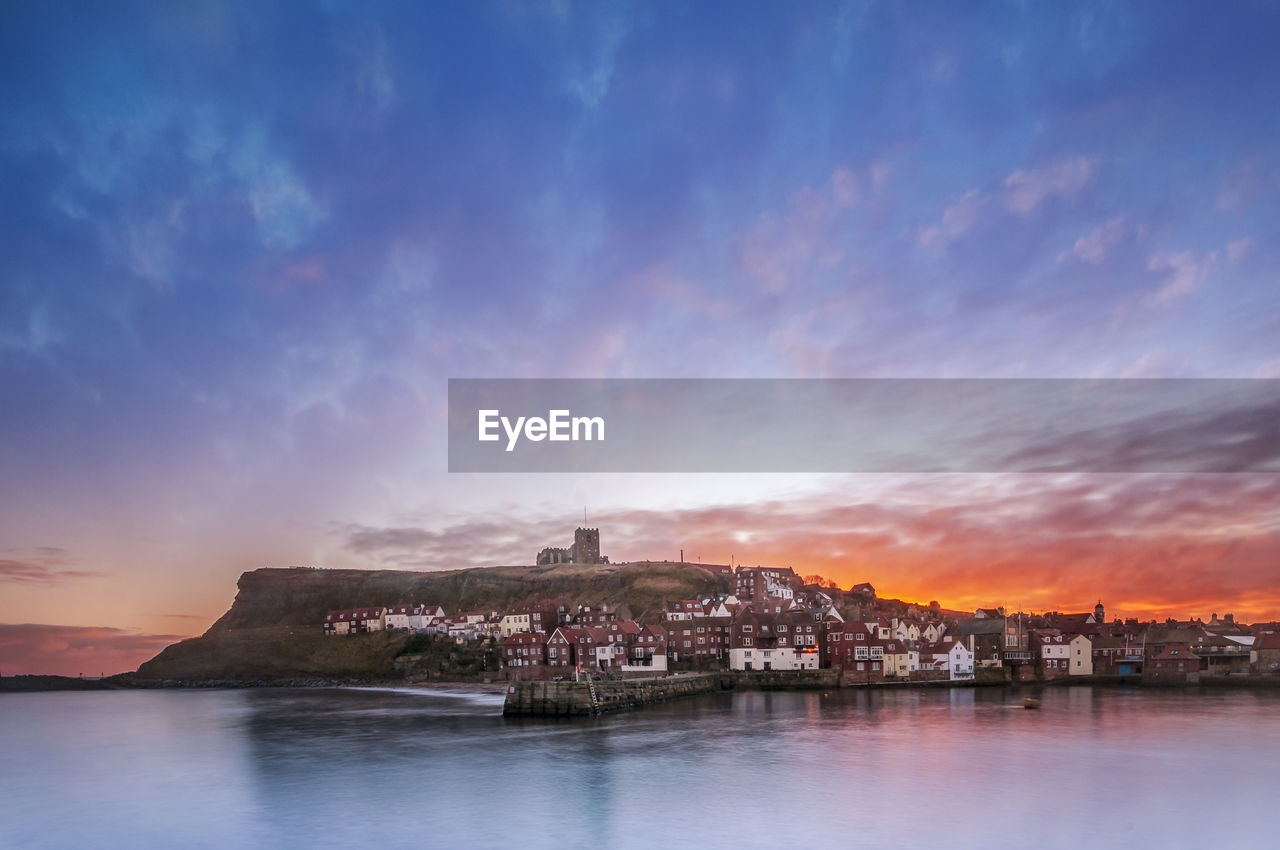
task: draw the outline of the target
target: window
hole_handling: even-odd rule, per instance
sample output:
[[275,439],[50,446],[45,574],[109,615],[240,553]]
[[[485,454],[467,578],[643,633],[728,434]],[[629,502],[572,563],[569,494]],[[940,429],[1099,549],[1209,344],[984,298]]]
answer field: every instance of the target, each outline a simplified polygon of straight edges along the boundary
[[857,640],[861,641],[865,639],[865,634],[861,633],[858,633],[856,637],[857,637]]
[[749,633],[753,631],[753,627],[747,623],[742,626],[742,631],[745,633]]

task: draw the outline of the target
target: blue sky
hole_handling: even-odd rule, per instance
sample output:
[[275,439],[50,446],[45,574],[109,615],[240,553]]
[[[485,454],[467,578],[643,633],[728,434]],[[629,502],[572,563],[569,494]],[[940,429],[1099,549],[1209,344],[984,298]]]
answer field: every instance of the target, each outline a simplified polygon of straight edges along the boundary
[[[511,481],[445,474],[443,398],[448,377],[669,376],[1280,377],[1280,313],[1276,269],[1280,9],[1273,3],[496,4],[180,4],[4,3],[0,39],[0,179],[4,188],[0,276],[0,544],[12,573],[45,578],[8,582],[0,620],[164,628],[162,611],[216,617],[239,570],[281,562],[365,564],[333,530],[351,523],[441,532],[497,511],[560,519],[569,531],[583,508],[683,509],[873,486],[862,481],[786,478],[525,477]],[[127,600],[109,617],[92,606],[100,595]],[[554,542],[514,540],[494,557]],[[43,548],[63,552],[37,572]]]

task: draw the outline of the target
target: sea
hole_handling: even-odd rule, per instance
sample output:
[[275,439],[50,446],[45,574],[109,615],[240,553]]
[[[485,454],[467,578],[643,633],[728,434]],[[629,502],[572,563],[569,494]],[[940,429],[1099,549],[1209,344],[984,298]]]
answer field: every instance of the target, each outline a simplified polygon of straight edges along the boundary
[[107,691],[1,694],[0,702],[0,847],[256,848],[850,848],[1202,848],[1208,846],[1280,847],[1280,693],[1270,690],[1176,690],[1075,686],[1042,689],[1037,710],[1023,708],[1027,690],[993,688],[727,693],[685,699],[593,719],[503,719],[503,694],[470,690],[390,688]]

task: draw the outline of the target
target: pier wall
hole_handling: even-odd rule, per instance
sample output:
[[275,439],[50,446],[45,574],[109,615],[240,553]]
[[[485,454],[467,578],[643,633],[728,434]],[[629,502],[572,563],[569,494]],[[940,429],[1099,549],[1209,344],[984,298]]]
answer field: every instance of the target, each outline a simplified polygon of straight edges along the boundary
[[731,690],[794,690],[834,688],[838,681],[838,670],[816,670],[812,671],[781,671],[690,674],[644,679],[596,679],[592,683],[564,681],[515,681],[508,684],[503,716],[585,716],[631,708],[678,698]]

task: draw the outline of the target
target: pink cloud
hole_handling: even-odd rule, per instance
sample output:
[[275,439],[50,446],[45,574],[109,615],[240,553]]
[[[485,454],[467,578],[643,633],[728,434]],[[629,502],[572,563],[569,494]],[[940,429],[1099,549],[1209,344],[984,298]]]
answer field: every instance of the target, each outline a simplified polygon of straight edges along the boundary
[[856,207],[863,195],[864,178],[848,168],[841,167],[835,170],[822,187],[804,186],[792,194],[784,211],[769,211],[759,215],[752,227],[738,239],[738,262],[743,271],[758,282],[766,293],[777,294],[785,291],[797,280],[819,270],[835,268],[845,259],[845,253],[838,227],[848,212]]
[[1123,217],[1116,217],[1096,227],[1088,234],[1077,239],[1072,251],[1076,258],[1088,263],[1099,263],[1105,258],[1108,252],[1120,242],[1124,235],[1126,227]]
[[971,190],[946,208],[939,223],[926,228],[919,232],[917,240],[922,247],[931,248],[943,247],[962,236],[975,226],[986,204],[986,197],[976,190]]
[[1198,290],[1217,267],[1220,254],[1216,250],[1198,259],[1190,250],[1178,253],[1165,253],[1152,256],[1148,261],[1147,269],[1162,276],[1162,282],[1159,289],[1151,296],[1151,303],[1155,305],[1165,305],[1186,297]]
[[184,635],[140,633],[116,628],[33,624],[0,624],[0,673],[7,675],[42,674],[70,676],[87,676],[110,675],[134,670],[165,647],[189,636]]
[[1100,169],[1097,160],[1084,157],[1078,157],[1059,161],[1051,165],[1031,170],[1016,170],[1005,179],[1004,184],[1006,204],[1011,211],[1023,215],[1030,215],[1046,200],[1056,197],[1070,197],[1076,195],[1093,181]]

